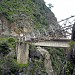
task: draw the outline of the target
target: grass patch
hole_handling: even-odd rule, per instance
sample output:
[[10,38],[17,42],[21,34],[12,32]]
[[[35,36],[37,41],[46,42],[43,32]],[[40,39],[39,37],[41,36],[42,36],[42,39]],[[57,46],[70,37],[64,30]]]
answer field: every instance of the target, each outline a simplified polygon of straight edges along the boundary
[[17,65],[21,68],[30,66],[29,65],[29,63],[25,64],[19,64]]

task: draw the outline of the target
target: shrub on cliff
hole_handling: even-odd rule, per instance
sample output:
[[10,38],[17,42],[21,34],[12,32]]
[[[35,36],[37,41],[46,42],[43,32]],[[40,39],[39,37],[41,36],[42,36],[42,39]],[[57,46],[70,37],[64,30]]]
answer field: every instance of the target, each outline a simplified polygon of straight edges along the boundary
[[0,42],[0,54],[6,55],[7,54],[10,52],[9,46],[6,42],[2,42],[1,44]]

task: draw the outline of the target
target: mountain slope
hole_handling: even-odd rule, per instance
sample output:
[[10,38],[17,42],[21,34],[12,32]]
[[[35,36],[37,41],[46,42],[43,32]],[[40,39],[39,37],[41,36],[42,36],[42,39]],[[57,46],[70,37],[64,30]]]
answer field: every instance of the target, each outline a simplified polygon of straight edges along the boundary
[[[43,0],[39,1],[41,0],[11,0],[13,1],[9,0],[2,0],[0,3],[0,13],[9,21],[14,23],[16,27],[17,28],[15,32],[17,33],[17,32],[19,33],[28,32],[30,36],[37,36],[35,37],[40,36],[47,35],[54,36],[58,35],[60,36],[62,32],[58,32],[62,30],[61,29],[57,22],[57,20],[55,16],[50,9],[46,6],[44,1]],[[27,29],[27,31],[24,30]]]

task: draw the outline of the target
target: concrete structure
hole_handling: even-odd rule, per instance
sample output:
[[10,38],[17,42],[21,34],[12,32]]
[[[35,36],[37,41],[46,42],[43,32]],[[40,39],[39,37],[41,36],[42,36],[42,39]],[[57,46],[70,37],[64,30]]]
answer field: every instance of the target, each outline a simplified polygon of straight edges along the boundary
[[28,62],[29,56],[29,52],[28,48],[29,50],[29,45],[26,43],[24,43],[20,42],[22,43],[17,43],[17,47],[16,45],[17,49],[16,47],[17,58],[17,62],[20,64],[27,64]]
[[40,46],[44,46],[55,47],[59,47],[66,48],[71,46],[69,44],[70,40],[64,39],[66,40],[61,39],[59,40],[55,40],[43,41],[42,42],[40,41],[41,42],[32,43],[33,45]]
[[[21,41],[23,42],[19,42],[16,44],[16,48],[17,58],[17,62],[21,64],[27,64],[28,63],[29,55],[29,45],[26,41],[26,44],[25,41]],[[68,39],[52,39],[50,40],[49,40],[45,41],[47,40],[43,41],[33,42],[32,43],[30,42],[32,44],[36,46],[40,46],[47,47],[45,46],[49,47],[47,46],[52,47],[58,47],[67,48],[71,46],[69,44],[70,40]]]

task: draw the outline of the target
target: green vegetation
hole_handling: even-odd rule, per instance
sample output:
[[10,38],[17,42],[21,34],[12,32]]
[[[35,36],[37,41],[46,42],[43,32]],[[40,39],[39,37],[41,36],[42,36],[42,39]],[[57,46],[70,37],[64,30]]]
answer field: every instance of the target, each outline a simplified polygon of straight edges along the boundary
[[16,72],[19,68],[19,67],[16,61],[13,57],[9,56],[3,59],[5,59],[3,65],[3,66],[5,65],[8,66],[4,68],[7,69],[9,68],[12,73]]
[[69,43],[71,48],[73,48],[73,47],[75,44],[75,42],[74,41],[70,41],[70,43]]
[[29,65],[29,63],[25,64],[19,64],[17,65],[21,68],[30,66]]
[[32,50],[36,50],[37,49],[35,45],[30,45],[29,51],[30,50],[31,51]]
[[[8,38],[0,38],[0,46],[4,44],[6,45],[4,46],[9,46],[7,47],[11,48],[15,49],[16,43],[18,40],[15,38],[10,38],[12,37]],[[4,48],[3,46],[2,48]]]
[[[12,38],[0,38],[0,54],[5,55],[8,54],[11,51],[10,48],[15,48],[15,39]],[[11,41],[10,39],[12,39]],[[13,42],[14,42],[14,45]],[[12,41],[12,40],[14,40]]]
[[48,48],[48,50],[51,56],[52,64],[54,71],[58,74],[56,75],[61,75],[62,70],[63,72],[63,68],[65,61],[65,56],[66,58],[65,51],[63,48]]
[[67,61],[67,66],[66,64],[65,69],[66,75],[72,75],[73,74],[74,64],[72,61]]
[[[8,74],[6,73],[5,73],[7,70],[7,73],[9,68],[12,72],[14,71],[15,72],[17,70],[18,66],[15,61],[15,59],[13,58],[16,58],[11,55],[10,56],[10,51],[11,53],[14,48],[15,50],[15,44],[16,46],[15,41],[15,39],[13,38],[0,38],[1,42],[0,40],[0,70],[1,68],[0,72],[1,70],[0,74],[2,75],[2,73]],[[14,41],[14,45],[13,43]]]
[[44,75],[45,74],[47,74],[46,71],[46,69],[45,69],[43,61],[40,61],[36,60],[36,62],[34,58],[32,63],[29,63],[33,65],[33,66],[30,71],[30,75],[38,74],[38,72],[42,72],[40,73]]
[[50,9],[47,8],[43,0],[39,1],[41,0],[24,0],[26,1],[22,0],[4,0],[0,1],[0,13],[6,17],[10,22],[13,22],[17,20],[13,17],[16,13],[18,15],[23,14],[27,15],[31,18],[29,19],[32,19],[34,23],[34,26],[33,27],[37,29],[44,27],[42,26],[47,27],[48,26],[48,22],[49,18],[45,18],[47,17],[45,14],[50,12]]
[[16,52],[15,48],[16,46],[16,42],[17,40],[16,39],[11,37],[12,38],[0,38],[1,42],[0,43],[0,74],[2,75],[3,72],[5,75],[8,75],[9,70],[12,74],[13,74],[18,71],[20,71],[18,70],[24,68],[22,67],[27,67],[29,64],[30,63],[26,64],[18,64],[16,58],[16,54],[11,54],[11,52],[15,51],[13,52],[15,53]]
[[10,51],[8,44],[5,42],[1,43],[0,44],[0,56],[1,54],[5,55],[9,53]]
[[11,48],[15,49],[16,47],[16,42],[19,41],[15,38],[8,38],[7,41],[8,45],[9,43],[10,48]]
[[14,38],[0,38],[0,53],[3,54],[7,54],[12,50],[10,49],[15,49],[16,47],[16,41],[18,41]]
[[74,63],[75,59],[74,61],[75,58],[73,58],[74,56],[72,51],[75,45],[75,42],[74,41],[70,41],[69,45],[70,43],[70,47],[69,51],[70,49],[69,53],[69,57],[67,61],[67,64],[65,66],[65,71],[66,75],[72,75],[73,73],[73,69],[74,71],[75,63],[74,65],[75,61]]

